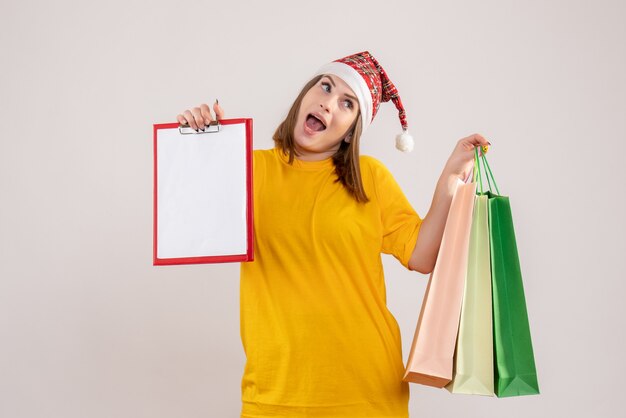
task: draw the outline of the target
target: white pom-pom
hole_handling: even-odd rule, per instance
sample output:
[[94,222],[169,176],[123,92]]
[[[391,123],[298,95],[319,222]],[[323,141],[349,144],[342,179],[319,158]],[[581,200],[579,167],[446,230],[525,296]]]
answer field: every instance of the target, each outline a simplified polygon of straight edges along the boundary
[[396,136],[396,148],[401,151],[406,152],[412,152],[414,145],[414,141],[412,136],[406,131],[404,131]]

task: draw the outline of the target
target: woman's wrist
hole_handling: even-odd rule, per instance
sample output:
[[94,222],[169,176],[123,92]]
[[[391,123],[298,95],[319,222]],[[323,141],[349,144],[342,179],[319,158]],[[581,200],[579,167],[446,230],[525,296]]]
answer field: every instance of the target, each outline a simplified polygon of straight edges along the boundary
[[445,191],[447,195],[452,196],[456,188],[457,181],[461,178],[456,174],[444,169],[437,183],[437,189]]

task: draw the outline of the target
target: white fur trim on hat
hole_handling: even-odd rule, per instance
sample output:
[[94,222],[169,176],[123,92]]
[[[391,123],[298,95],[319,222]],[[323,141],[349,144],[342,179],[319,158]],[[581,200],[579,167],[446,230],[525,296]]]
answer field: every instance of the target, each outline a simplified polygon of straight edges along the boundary
[[313,75],[316,76],[322,74],[331,74],[340,77],[353,91],[358,99],[361,113],[362,123],[362,132],[364,132],[370,124],[372,120],[373,104],[370,90],[362,76],[355,69],[348,65],[340,62],[332,62],[324,65]]

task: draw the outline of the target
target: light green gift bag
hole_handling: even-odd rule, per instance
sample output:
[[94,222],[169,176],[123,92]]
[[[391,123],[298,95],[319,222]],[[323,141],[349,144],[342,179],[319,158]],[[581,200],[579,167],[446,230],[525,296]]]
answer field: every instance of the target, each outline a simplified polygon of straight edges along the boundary
[[472,394],[494,396],[494,388],[493,339],[492,328],[492,300],[489,233],[488,212],[488,196],[483,192],[478,155],[475,149],[474,172],[474,182],[478,176],[480,189],[476,194],[470,236],[467,275],[465,284],[458,336],[455,350],[453,380],[445,387],[452,393]]

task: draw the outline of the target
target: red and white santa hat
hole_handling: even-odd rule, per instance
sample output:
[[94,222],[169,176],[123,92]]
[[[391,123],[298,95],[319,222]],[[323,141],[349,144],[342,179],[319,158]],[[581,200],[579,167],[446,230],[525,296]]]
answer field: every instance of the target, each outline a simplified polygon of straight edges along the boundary
[[375,58],[366,50],[328,63],[319,68],[315,75],[326,74],[332,74],[339,77],[348,84],[358,98],[361,111],[363,133],[371,123],[378,111],[381,102],[392,101],[398,110],[400,122],[404,131],[396,137],[396,148],[404,152],[411,152],[414,146],[414,140],[408,132],[408,126],[406,120],[406,114],[396,87],[389,79],[385,71]]

